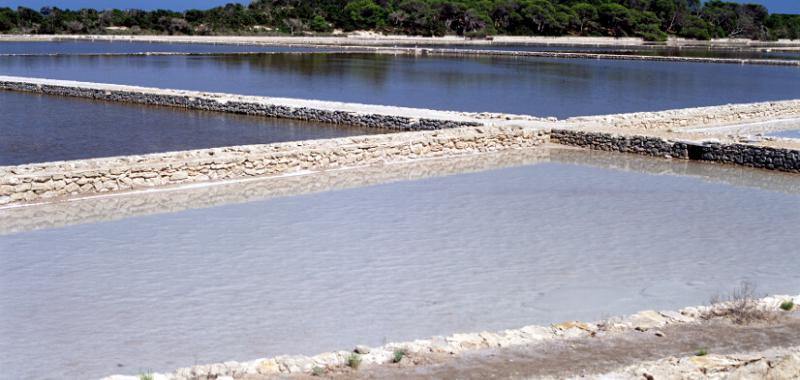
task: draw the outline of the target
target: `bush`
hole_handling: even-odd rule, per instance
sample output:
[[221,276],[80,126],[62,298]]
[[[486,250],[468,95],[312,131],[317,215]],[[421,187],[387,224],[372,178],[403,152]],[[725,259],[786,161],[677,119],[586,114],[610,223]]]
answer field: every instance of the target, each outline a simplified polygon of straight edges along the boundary
[[406,350],[402,349],[396,349],[393,354],[393,358],[392,362],[394,363],[398,363],[402,361],[402,360],[407,354]]
[[356,353],[352,353],[348,359],[348,363],[347,363],[350,368],[355,369],[357,370],[360,366],[362,362],[362,356]]
[[317,14],[310,22],[310,29],[315,32],[326,33],[330,32],[334,29],[330,25],[325,18]]

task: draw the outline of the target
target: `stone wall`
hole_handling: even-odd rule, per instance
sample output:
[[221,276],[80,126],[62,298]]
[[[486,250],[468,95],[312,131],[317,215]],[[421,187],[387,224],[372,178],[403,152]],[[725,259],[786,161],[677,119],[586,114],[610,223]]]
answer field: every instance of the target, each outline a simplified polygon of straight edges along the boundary
[[370,165],[421,158],[444,157],[538,146],[548,140],[548,131],[539,129],[495,126],[461,128],[438,131],[425,131],[271,144],[217,148],[156,154],[0,167],[0,205],[25,202],[31,202],[60,197],[139,189],[162,186],[263,176],[274,176],[305,171]]
[[414,130],[431,130],[483,125],[477,121],[428,118],[419,118],[397,115],[312,108],[301,106],[295,106],[259,101],[239,101],[219,97],[219,93],[202,96],[198,93],[182,92],[166,90],[158,91],[152,89],[132,90],[124,90],[127,86],[108,86],[87,83],[83,84],[63,85],[18,81],[0,80],[0,90],[5,90],[94,99],[99,100],[184,108],[188,109],[242,114],[359,126],[364,127],[409,131]]
[[550,136],[552,142],[565,145],[581,147],[596,150],[639,154],[660,157],[670,157],[726,163],[758,168],[796,173],[800,173],[800,151],[791,149],[783,149],[743,144],[697,143],[673,141],[655,137],[632,135],[625,135],[597,132],[557,129],[553,129]]
[[628,129],[659,130],[665,130],[690,127],[696,128],[706,126],[730,124],[737,123],[748,120],[760,120],[792,116],[800,116],[800,100],[789,100],[783,101],[767,102],[691,108],[652,112],[645,112],[621,114],[594,116],[576,117],[565,120],[569,123],[582,125]]
[[732,58],[690,57],[645,55],[633,54],[622,54],[598,52],[575,52],[553,51],[516,51],[502,50],[468,49],[427,48],[423,49],[413,48],[374,48],[375,51],[395,54],[399,52],[441,56],[492,56],[525,57],[564,59],[592,59],[638,61],[697,63],[732,64],[745,65],[743,64],[800,67],[800,60],[766,59]]
[[[463,155],[437,159],[408,160],[378,165],[358,167],[346,170],[313,171],[307,174],[260,178],[250,180],[209,183],[205,186],[195,186],[167,191],[154,191],[132,192],[116,196],[95,198],[88,194],[88,198],[72,197],[70,202],[54,202],[41,204],[34,207],[13,207],[0,210],[0,236],[10,234],[48,228],[62,227],[68,225],[116,220],[137,216],[177,212],[185,210],[256,201],[277,197],[291,196],[428,178],[530,165],[547,161],[551,149],[538,148],[534,149],[514,149],[476,155]],[[662,162],[645,158],[639,159]]]

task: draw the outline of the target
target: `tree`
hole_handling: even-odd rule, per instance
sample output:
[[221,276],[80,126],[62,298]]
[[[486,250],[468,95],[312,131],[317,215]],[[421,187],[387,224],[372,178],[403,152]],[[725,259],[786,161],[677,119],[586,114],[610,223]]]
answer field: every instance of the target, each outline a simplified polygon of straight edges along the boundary
[[632,21],[631,18],[631,11],[627,8],[618,4],[610,3],[601,5],[598,9],[598,13],[601,24],[609,30],[614,37],[627,36],[631,28]]
[[707,22],[701,18],[696,16],[691,15],[687,17],[687,18],[680,32],[680,36],[701,40],[707,40],[711,38],[711,34],[709,32],[709,26]]
[[591,4],[583,2],[573,4],[572,9],[577,17],[579,28],[579,33],[583,34],[586,27],[590,22],[596,20],[598,16],[597,10],[595,6]]
[[532,29],[539,34],[548,34],[553,30],[560,29],[560,25],[556,16],[556,11],[554,6],[547,0],[534,0],[522,9],[522,14],[526,21],[532,25]]
[[17,19],[17,14],[12,9],[5,7],[7,8],[0,8],[0,31],[10,31],[14,29],[17,25],[18,20]]
[[375,29],[385,25],[386,15],[384,8],[378,5],[372,0],[357,0],[347,4],[347,5],[344,9],[345,14],[348,15],[349,29]]

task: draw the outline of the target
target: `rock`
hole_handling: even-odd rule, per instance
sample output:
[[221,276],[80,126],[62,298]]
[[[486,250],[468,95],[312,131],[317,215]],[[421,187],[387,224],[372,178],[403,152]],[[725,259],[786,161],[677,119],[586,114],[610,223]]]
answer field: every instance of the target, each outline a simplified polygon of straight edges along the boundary
[[665,333],[664,333],[661,331],[655,331],[654,334],[656,337],[665,337]]
[[687,315],[681,314],[680,312],[672,311],[661,311],[660,314],[665,317],[672,321],[683,323],[693,322],[696,319]]
[[256,367],[256,371],[260,374],[265,375],[277,374],[281,372],[280,367],[275,359],[266,359],[259,362]]
[[566,331],[575,328],[580,329],[586,331],[591,331],[595,330],[589,324],[577,321],[570,321],[561,323],[557,324],[554,324],[553,327],[559,330]]
[[668,321],[664,316],[657,312],[652,310],[646,310],[633,315],[626,320],[633,328],[639,331],[645,331],[666,325]]
[[365,354],[369,354],[371,350],[370,349],[369,347],[362,345],[357,345],[353,351],[353,352],[364,355]]

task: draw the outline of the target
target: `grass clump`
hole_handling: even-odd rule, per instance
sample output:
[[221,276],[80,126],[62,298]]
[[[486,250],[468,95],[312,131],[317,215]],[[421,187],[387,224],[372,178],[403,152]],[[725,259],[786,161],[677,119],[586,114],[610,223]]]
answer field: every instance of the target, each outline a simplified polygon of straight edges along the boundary
[[790,311],[794,309],[795,305],[794,301],[792,300],[787,300],[783,302],[782,302],[779,308],[785,311]]
[[356,353],[352,353],[348,359],[347,364],[350,368],[355,369],[357,370],[360,366],[362,362],[362,356]]
[[696,351],[695,356],[704,356],[708,355],[708,350],[705,348],[701,348]]
[[393,357],[392,361],[393,363],[397,363],[401,362],[403,358],[407,355],[407,353],[405,349],[395,349],[393,353]]
[[151,373],[153,372],[149,372],[138,375],[139,379],[140,380],[154,380],[154,375]]

